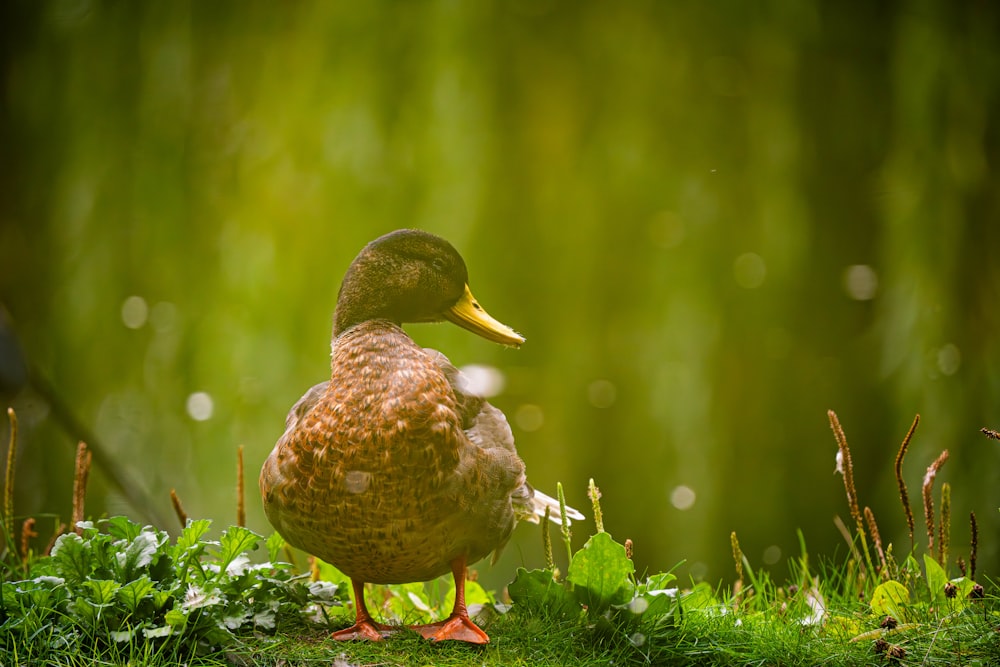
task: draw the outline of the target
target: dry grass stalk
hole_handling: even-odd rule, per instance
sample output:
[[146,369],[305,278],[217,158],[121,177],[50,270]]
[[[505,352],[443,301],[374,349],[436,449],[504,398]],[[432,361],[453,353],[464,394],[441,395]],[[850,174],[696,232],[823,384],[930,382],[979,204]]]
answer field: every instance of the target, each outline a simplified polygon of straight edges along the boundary
[[92,460],[92,455],[84,441],[78,443],[75,467],[73,494],[72,520],[71,524],[78,535],[82,535],[83,529],[76,525],[85,519],[85,497],[88,478]]
[[864,509],[864,514],[869,532],[871,534],[874,544],[881,566],[881,572],[887,573],[887,563],[885,553],[883,548],[879,530],[873,512],[867,505]]
[[626,538],[624,545],[626,554],[626,557],[630,560],[632,560],[634,551],[634,546],[633,542],[630,538]]
[[171,489],[170,494],[172,505],[176,515],[181,523],[182,528],[187,527],[188,516],[184,510],[178,495],[175,489]]
[[915,526],[913,514],[908,496],[907,488],[903,477],[902,470],[903,461],[910,442],[919,423],[920,415],[917,414],[900,447],[895,462],[895,474],[902,504],[906,518],[909,533],[911,552],[914,544],[914,528]]
[[986,428],[982,428],[981,431],[983,434],[992,439],[1000,441],[1000,432],[990,429]]
[[837,443],[841,458],[840,472],[842,472],[847,496],[852,517],[855,521],[859,534],[863,537],[865,533],[853,477],[853,465],[849,447],[844,432],[834,411],[828,409],[828,417]]
[[17,441],[17,420],[15,412],[12,408],[8,407],[7,413],[10,425],[10,437],[7,452],[5,474],[5,489],[4,494],[3,517],[4,526],[10,527],[13,519],[13,497],[16,447]]
[[30,539],[38,537],[38,533],[34,529],[36,521],[32,516],[24,521],[22,525],[20,551],[21,559],[25,569],[25,574],[27,574],[30,548]]
[[940,521],[938,527],[938,561],[940,565],[945,566],[948,561],[950,541],[950,537],[951,489],[949,483],[943,483],[941,489],[941,500]]
[[978,529],[976,517],[974,512],[970,512],[971,536],[970,546],[969,577],[971,581],[975,581],[978,541]]
[[949,455],[948,450],[944,450],[932,464],[928,467],[924,477],[922,488],[922,493],[928,542],[928,552],[934,554],[934,538],[935,528],[932,493],[934,481],[937,473],[947,460]]
[[244,468],[243,445],[239,445],[237,452],[237,525],[244,528],[246,524],[246,514],[244,492]]

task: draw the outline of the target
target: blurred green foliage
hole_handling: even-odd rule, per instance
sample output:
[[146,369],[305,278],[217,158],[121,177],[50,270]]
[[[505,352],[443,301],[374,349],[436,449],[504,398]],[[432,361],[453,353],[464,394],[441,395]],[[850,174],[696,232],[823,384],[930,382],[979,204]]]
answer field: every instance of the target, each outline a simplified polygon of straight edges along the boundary
[[[915,412],[923,417],[905,466],[916,506],[922,472],[943,447],[953,453],[941,476],[952,484],[956,556],[968,538],[967,512],[980,516],[980,569],[995,573],[999,560],[1000,450],[976,430],[1000,425],[1000,164],[1000,6],[987,2],[568,2],[106,2],[86,0],[12,1],[0,8],[3,95],[0,122],[0,292],[30,362],[169,516],[168,490],[175,486],[191,516],[235,519],[235,448],[246,445],[251,528],[269,530],[254,494],[256,471],[282,430],[286,411],[309,386],[325,378],[331,315],[342,272],[363,243],[396,227],[420,227],[447,237],[468,260],[473,290],[489,312],[528,337],[522,351],[504,350],[451,326],[410,326],[411,335],[461,364],[489,363],[505,374],[505,390],[492,401],[507,413],[535,486],[551,492],[563,480],[573,506],[586,507],[586,479],[598,478],[609,527],[634,540],[637,565],[659,571],[687,558],[681,576],[731,577],[728,535],[737,529],[750,561],[782,562],[795,551],[795,528],[801,526],[814,552],[844,549],[829,518],[847,512],[825,411],[836,408],[852,445],[860,501],[873,508],[885,539],[907,544],[891,463]],[[28,387],[11,399],[22,419],[17,509],[68,515],[74,441],[55,427],[43,400]],[[518,564],[541,565],[537,535],[523,528],[495,571],[503,584]],[[131,512],[96,470],[89,511]]]

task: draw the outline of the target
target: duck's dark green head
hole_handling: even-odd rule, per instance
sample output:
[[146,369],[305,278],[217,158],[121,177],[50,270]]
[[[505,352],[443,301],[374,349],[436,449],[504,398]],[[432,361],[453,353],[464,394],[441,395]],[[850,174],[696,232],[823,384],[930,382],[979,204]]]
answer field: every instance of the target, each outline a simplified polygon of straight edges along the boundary
[[468,273],[463,259],[448,241],[429,233],[417,230],[398,230],[378,238],[365,246],[348,268],[341,286],[334,318],[334,336],[359,323],[375,319],[384,319],[400,324],[406,322],[428,322],[448,320],[491,341],[516,347],[524,342],[524,338],[489,315],[477,302],[468,287]]

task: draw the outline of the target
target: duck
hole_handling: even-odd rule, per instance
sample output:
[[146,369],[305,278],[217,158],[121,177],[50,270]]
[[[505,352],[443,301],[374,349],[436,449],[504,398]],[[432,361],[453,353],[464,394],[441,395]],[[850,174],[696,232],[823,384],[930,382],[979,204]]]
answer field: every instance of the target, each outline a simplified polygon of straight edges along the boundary
[[[423,230],[404,229],[385,234],[365,245],[347,269],[338,292],[333,318],[330,379],[309,389],[288,412],[284,430],[261,469],[259,483],[266,518],[289,545],[327,561],[351,579],[356,623],[331,635],[337,640],[382,640],[401,627],[375,622],[365,603],[365,585],[423,582],[451,573],[456,587],[453,611],[444,621],[410,627],[428,640],[488,644],[489,636],[470,619],[464,595],[468,566],[493,553],[495,561],[519,520],[537,523],[544,515],[559,521],[559,502],[530,486],[505,415],[477,394],[443,353],[419,346],[401,327],[405,323],[448,321],[497,344],[518,349],[526,339],[488,314],[471,293],[466,262],[447,240]],[[583,519],[579,511],[566,507],[567,519]]]

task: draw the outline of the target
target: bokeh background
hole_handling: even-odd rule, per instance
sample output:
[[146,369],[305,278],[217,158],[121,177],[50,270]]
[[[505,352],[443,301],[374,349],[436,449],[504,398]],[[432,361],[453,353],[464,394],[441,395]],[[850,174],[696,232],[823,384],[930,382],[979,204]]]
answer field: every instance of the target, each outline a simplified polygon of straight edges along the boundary
[[[561,480],[573,505],[585,508],[588,477],[601,485],[607,527],[618,539],[633,538],[638,567],[717,581],[734,577],[728,535],[735,529],[751,562],[781,574],[802,532],[813,559],[846,553],[832,517],[849,517],[825,410],[837,410],[852,446],[860,501],[874,510],[884,538],[905,552],[909,542],[892,472],[895,453],[916,412],[923,417],[904,466],[922,545],[919,483],[940,449],[952,452],[937,481],[953,485],[953,555],[967,555],[969,511],[980,520],[980,569],[996,575],[1000,557],[1000,445],[977,432],[1000,424],[1000,5],[993,2],[634,1],[388,2],[126,2],[17,0],[3,3],[0,183],[0,299],[5,307],[4,400],[22,416],[16,487],[18,515],[42,514],[42,530],[69,516],[74,445],[84,428],[148,501],[128,502],[101,466],[92,471],[87,513],[124,513],[174,526],[168,493],[174,487],[190,515],[234,522],[236,447],[246,447],[250,528],[270,533],[255,493],[257,470],[282,431],[286,411],[309,386],[327,378],[331,315],[343,270],[365,242],[398,227],[419,227],[447,237],[466,257],[475,294],[492,314],[528,337],[521,351],[500,348],[450,325],[410,325],[412,337],[499,382],[492,401],[508,414],[535,486],[552,494]],[[517,565],[542,566],[537,531],[523,527],[487,580],[502,587]],[[26,366],[11,350],[12,334],[19,340]]]

